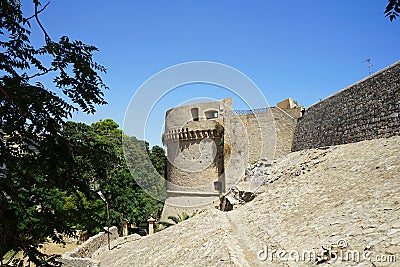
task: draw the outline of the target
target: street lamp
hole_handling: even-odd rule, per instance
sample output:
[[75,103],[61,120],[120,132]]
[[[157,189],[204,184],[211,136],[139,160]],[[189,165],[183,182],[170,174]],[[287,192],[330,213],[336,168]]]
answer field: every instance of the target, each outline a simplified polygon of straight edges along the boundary
[[109,212],[109,206],[108,202],[102,192],[100,190],[97,192],[101,199],[105,202],[106,206],[107,218],[107,222],[108,230],[107,228],[108,240],[108,248],[110,251],[110,229]]

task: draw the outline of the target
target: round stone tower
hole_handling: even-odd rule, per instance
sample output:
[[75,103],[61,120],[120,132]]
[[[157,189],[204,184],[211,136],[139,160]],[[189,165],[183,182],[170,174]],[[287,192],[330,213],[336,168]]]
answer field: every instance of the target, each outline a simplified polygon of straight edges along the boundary
[[218,204],[219,196],[225,189],[224,166],[224,138],[223,118],[225,114],[225,110],[231,110],[233,101],[229,98],[219,101],[207,102],[176,107],[166,112],[165,127],[165,131],[163,137],[163,141],[167,148],[167,198],[162,216],[164,219],[171,215],[181,214],[183,210],[190,213],[204,209]]

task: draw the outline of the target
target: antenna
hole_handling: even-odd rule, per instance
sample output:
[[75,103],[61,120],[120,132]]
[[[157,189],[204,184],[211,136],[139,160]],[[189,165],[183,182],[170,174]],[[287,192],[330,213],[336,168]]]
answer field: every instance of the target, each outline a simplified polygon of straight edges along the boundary
[[368,62],[368,66],[367,66],[369,70],[369,75],[371,75],[372,71],[371,73],[371,69],[373,65],[371,63],[371,58],[369,58],[362,62],[363,63]]

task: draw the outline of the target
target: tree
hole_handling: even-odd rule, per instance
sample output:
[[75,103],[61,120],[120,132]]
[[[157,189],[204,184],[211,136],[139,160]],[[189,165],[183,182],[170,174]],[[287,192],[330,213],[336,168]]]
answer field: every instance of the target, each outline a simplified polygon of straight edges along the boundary
[[[101,177],[102,168],[86,169],[90,165],[97,165],[102,154],[98,153],[89,146],[82,145],[78,139],[71,140],[62,133],[67,119],[71,117],[72,112],[79,109],[87,113],[94,113],[96,105],[106,104],[103,97],[103,90],[107,89],[98,72],[105,72],[105,68],[93,60],[93,54],[98,48],[78,41],[70,41],[68,37],[63,35],[58,42],[52,40],[39,19],[39,15],[48,5],[42,6],[38,0],[33,0],[34,6],[33,15],[28,17],[23,15],[20,1],[12,0],[0,0],[0,136],[0,264],[7,266],[11,262],[3,262],[3,255],[10,250],[22,250],[29,261],[41,267],[54,264],[53,258],[38,252],[39,245],[49,237],[56,242],[61,242],[61,233],[72,234],[72,227],[75,222],[68,212],[64,212],[65,192],[69,195],[73,193],[90,198],[91,191],[87,182],[88,177]],[[37,23],[43,34],[44,44],[40,47],[33,47],[30,42],[30,23]],[[46,86],[37,80],[46,75],[53,77],[55,88]],[[93,152],[93,158],[85,159],[79,153]],[[64,99],[53,92],[58,89],[65,95]],[[14,258],[14,264],[19,263]]]
[[[151,181],[158,181],[157,177],[162,179],[152,164],[147,153],[148,144],[134,137],[124,136],[123,131],[119,129],[119,125],[110,119],[94,122],[91,126],[81,123],[67,122],[61,133],[70,141],[81,145],[74,149],[74,155],[78,165],[83,166],[82,173],[86,182],[92,190],[91,194],[84,196],[79,192],[75,193],[69,192],[67,196],[68,201],[63,207],[72,215],[80,211],[74,222],[74,228],[86,231],[91,234],[98,230],[99,225],[106,225],[104,207],[101,201],[99,207],[99,199],[95,191],[101,190],[109,203],[110,211],[110,224],[118,226],[122,226],[126,220],[137,225],[146,223],[148,218],[159,216],[163,207],[162,203],[152,198],[138,185],[137,181],[146,182],[150,189],[153,185],[155,190],[165,190],[164,185],[159,186]],[[165,158],[165,154],[162,148],[153,147],[150,151],[156,151]],[[130,164],[134,166],[129,171],[124,154],[126,153]],[[122,142],[123,135],[126,141],[126,151],[123,151]],[[157,159],[159,163],[163,159]]]
[[384,12],[386,17],[389,17],[390,21],[392,21],[398,17],[400,13],[400,0],[388,0],[388,3]]
[[135,210],[136,216],[135,214],[136,220],[131,222],[135,223],[146,222],[149,217],[159,217],[161,212],[162,206],[161,202],[155,200],[150,196],[156,196],[165,199],[166,193],[165,179],[157,172],[157,168],[151,161],[151,157],[149,154],[148,143],[134,137],[124,136],[124,137],[124,156],[127,169],[133,175],[132,178],[135,184],[141,189],[137,191],[137,198],[139,202]]
[[157,171],[162,177],[166,178],[167,159],[165,154],[165,150],[161,147],[157,145],[154,145],[151,150],[148,150],[148,154],[152,163],[154,167]]
[[[97,233],[106,223],[105,217],[106,213],[103,203],[96,192],[100,183],[106,181],[110,172],[109,170],[120,167],[121,158],[113,142],[112,138],[105,138],[97,133],[94,127],[82,123],[66,122],[60,134],[69,141],[71,145],[75,168],[79,171],[79,179],[85,184],[79,186],[74,190],[64,191],[64,202],[63,211],[67,213],[72,219],[70,222],[73,228],[82,230],[91,235]],[[66,168],[71,167],[66,164]]]
[[[154,190],[166,190],[163,184],[159,186],[150,183],[153,181],[163,180],[157,172],[156,167],[152,165],[151,159],[147,153],[148,149],[148,143],[125,135],[119,128],[118,124],[109,118],[92,124],[93,131],[97,134],[99,140],[106,142],[108,148],[115,156],[112,162],[109,163],[105,173],[105,178],[98,181],[99,188],[106,197],[110,205],[110,220],[113,225],[121,226],[127,220],[134,224],[139,224],[146,221],[152,216],[156,217],[160,215],[163,206],[162,203],[152,198],[138,185],[137,181],[141,181],[143,185],[148,185],[150,188],[154,186]],[[153,147],[152,150],[164,153],[162,148]],[[126,151],[123,151],[122,142],[123,135],[124,135]],[[128,168],[126,158],[128,158],[131,169]],[[159,162],[163,161],[153,155]]]

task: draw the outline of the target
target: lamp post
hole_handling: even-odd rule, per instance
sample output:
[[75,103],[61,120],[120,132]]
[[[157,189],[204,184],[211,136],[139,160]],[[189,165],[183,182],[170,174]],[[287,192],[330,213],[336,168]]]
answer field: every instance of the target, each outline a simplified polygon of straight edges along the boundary
[[108,248],[110,251],[110,229],[109,212],[109,204],[105,197],[102,193],[103,192],[99,191],[97,192],[101,199],[105,202],[106,206],[107,220],[107,226],[108,228],[107,227],[108,243]]

